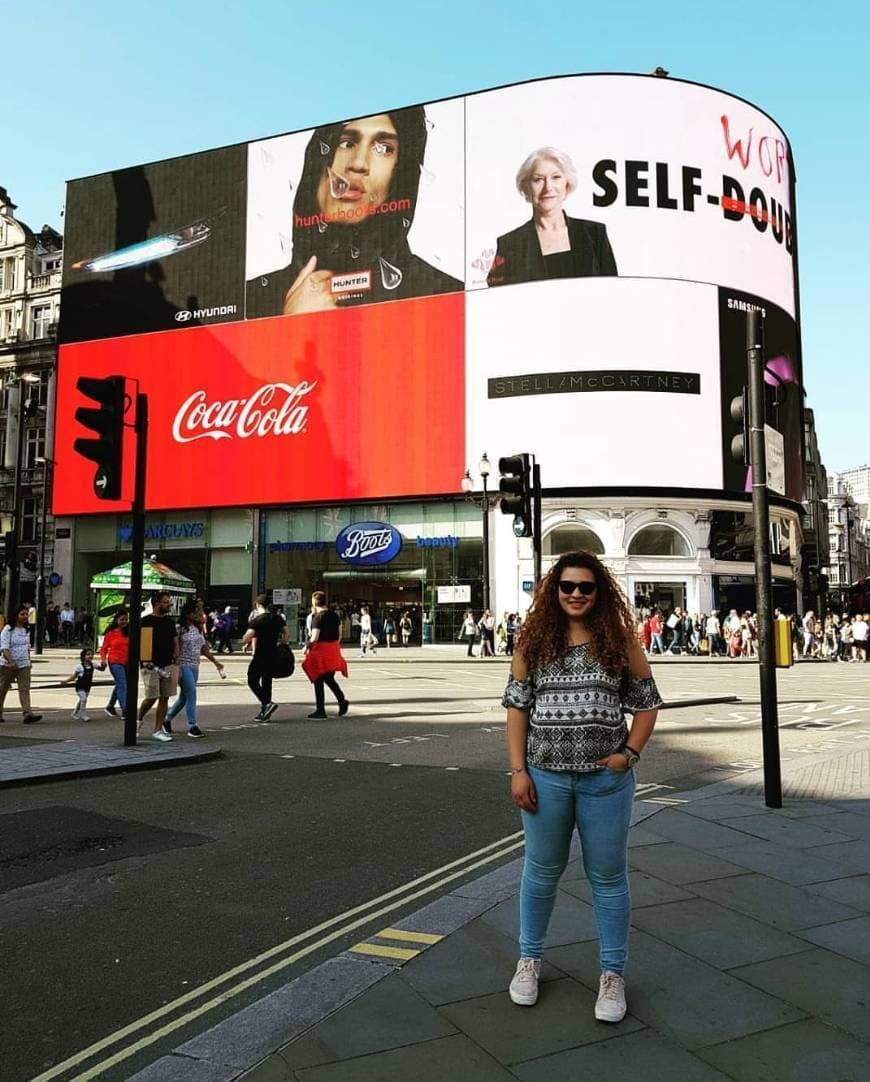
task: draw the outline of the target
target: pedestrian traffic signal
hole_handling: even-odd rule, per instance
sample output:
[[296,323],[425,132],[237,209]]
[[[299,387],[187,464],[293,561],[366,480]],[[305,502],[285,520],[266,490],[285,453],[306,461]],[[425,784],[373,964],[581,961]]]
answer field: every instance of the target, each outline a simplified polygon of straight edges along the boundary
[[500,482],[499,486],[500,500],[500,509],[503,514],[510,514],[514,516],[513,530],[517,537],[532,537],[531,482],[530,454],[522,454],[499,458]]
[[742,431],[733,437],[731,443],[731,454],[734,461],[746,465],[750,465],[750,438],[748,388],[744,387],[739,395],[732,398],[730,405],[730,415],[733,421],[741,426]]
[[126,397],[124,376],[97,378],[83,376],[77,379],[76,384],[78,390],[98,404],[99,408],[80,407],[75,411],[75,420],[96,434],[96,438],[77,438],[74,442],[74,451],[95,463],[97,467],[93,483],[96,496],[101,499],[116,500],[121,498],[124,422]]

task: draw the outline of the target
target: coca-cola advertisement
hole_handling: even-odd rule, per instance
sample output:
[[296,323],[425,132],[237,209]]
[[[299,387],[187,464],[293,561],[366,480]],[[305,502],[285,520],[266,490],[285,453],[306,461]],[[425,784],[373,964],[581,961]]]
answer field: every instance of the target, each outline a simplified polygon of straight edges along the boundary
[[57,438],[57,475],[53,510],[56,515],[124,510],[129,503],[98,500],[93,489],[94,464],[72,451],[75,438],[89,434],[73,419],[77,406],[89,404],[74,386],[79,373],[135,377],[149,404],[147,503],[149,510],[351,500],[452,492],[465,468],[464,300],[459,294],[349,311],[338,321],[329,313],[311,313],[291,320],[283,317],[62,346],[59,368]]

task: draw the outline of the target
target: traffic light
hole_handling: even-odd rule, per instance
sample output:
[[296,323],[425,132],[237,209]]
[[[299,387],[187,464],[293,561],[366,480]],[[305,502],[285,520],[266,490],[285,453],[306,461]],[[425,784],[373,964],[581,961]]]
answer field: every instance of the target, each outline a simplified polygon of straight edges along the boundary
[[733,437],[731,443],[731,454],[734,461],[746,465],[750,465],[750,433],[748,387],[744,387],[741,393],[730,400],[730,415],[733,421],[742,426],[742,432]]
[[3,564],[8,568],[15,566],[17,562],[17,541],[15,531],[8,531],[3,536],[4,543],[3,560]]
[[513,530],[517,537],[532,537],[531,477],[530,454],[521,454],[499,458],[500,482],[499,486],[500,500],[500,509],[503,514],[510,514],[514,516]]
[[74,451],[95,463],[97,467],[93,482],[95,494],[101,499],[116,500],[121,499],[124,420],[126,397],[124,376],[111,376],[106,378],[79,377],[76,382],[77,389],[98,404],[99,408],[80,407],[75,411],[75,420],[96,434],[96,438],[77,438],[74,442]]

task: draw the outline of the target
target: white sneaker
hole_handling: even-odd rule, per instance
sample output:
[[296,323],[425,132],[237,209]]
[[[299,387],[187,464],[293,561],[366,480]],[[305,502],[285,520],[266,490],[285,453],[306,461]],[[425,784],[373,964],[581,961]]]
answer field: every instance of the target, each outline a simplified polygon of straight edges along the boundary
[[77,708],[72,712],[71,716],[71,720],[77,720],[75,721],[81,720],[81,716]]
[[168,742],[172,741],[173,737],[161,729],[156,730],[158,731],[152,733],[151,735],[153,739],[163,742]]
[[80,721],[86,722],[90,721],[90,715],[85,712],[83,712],[78,715]]
[[538,986],[541,964],[540,959],[526,958],[520,958],[513,978],[509,987],[510,998],[514,1004],[525,1006],[531,1006],[536,1003],[538,996]]
[[618,1023],[624,1018],[627,1009],[626,1005],[624,980],[620,975],[610,971],[606,971],[601,974],[598,997],[594,1009],[594,1016],[596,1020],[612,1023]]

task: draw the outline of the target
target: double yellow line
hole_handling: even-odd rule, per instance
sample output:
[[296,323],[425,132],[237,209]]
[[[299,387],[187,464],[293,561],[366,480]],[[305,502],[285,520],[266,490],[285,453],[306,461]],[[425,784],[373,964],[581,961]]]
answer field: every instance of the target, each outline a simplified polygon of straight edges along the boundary
[[[335,916],[251,958],[96,1042],[34,1078],[31,1082],[47,1082],[65,1075],[122,1042],[122,1047],[82,1072],[70,1077],[70,1082],[82,1082],[95,1078],[154,1043],[181,1028],[326,945],[480,868],[501,858],[522,847],[522,831],[518,831],[430,872],[365,903]],[[217,995],[198,1002],[220,987],[226,985]],[[183,1008],[188,1008],[179,1015],[152,1028]]]

